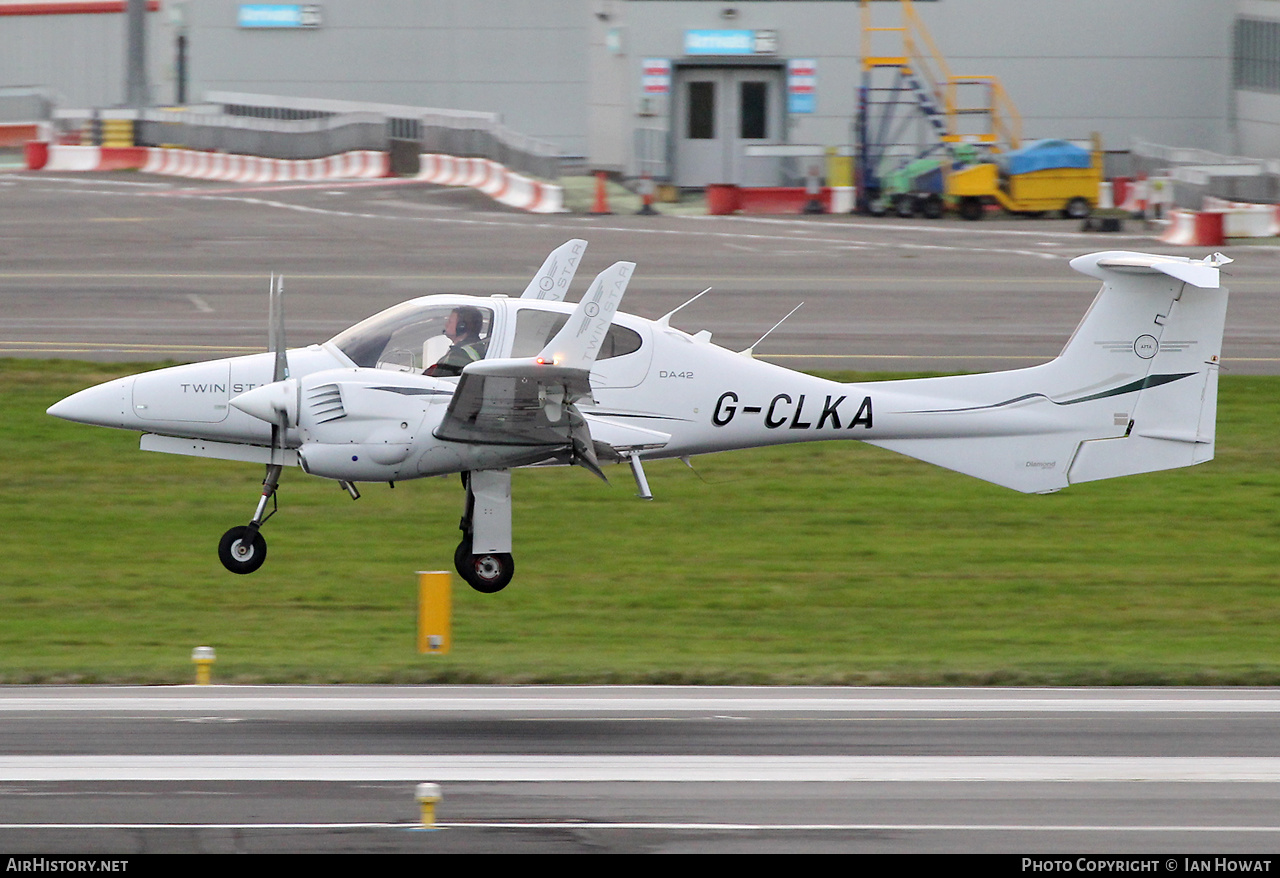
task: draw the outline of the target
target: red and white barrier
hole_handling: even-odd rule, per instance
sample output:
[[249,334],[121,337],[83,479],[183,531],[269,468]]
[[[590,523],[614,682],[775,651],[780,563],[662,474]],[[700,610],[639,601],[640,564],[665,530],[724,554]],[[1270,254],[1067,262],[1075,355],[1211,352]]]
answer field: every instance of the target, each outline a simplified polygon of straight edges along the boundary
[[1170,212],[1170,222],[1168,228],[1158,239],[1168,244],[1194,246],[1222,246],[1225,242],[1223,231],[1223,214],[1219,212],[1200,212],[1176,209]]
[[511,171],[501,164],[487,159],[458,157],[436,154],[422,154],[420,158],[420,168],[417,179],[441,185],[471,187],[504,205],[536,213],[554,213],[565,212],[562,186],[546,183]]
[[1135,180],[1129,181],[1123,202],[1119,208],[1130,214],[1144,213],[1146,208],[1147,192],[1147,182],[1144,175]]
[[102,161],[101,148],[89,146],[76,146],[52,144],[48,148],[45,163],[39,168],[30,168],[34,170],[40,169],[50,171],[69,172],[98,170]]
[[1204,196],[1202,207],[1204,211],[1223,213],[1224,236],[1229,238],[1238,237],[1271,237],[1280,236],[1280,205],[1230,201],[1212,196]]
[[381,178],[389,175],[389,158],[386,153],[375,151],[354,151],[315,160],[278,160],[251,156],[171,148],[133,147],[105,147],[49,144],[45,163],[31,170],[70,171],[93,171],[135,169],[154,174],[233,183],[261,183]]
[[[30,170],[89,171],[136,169],[153,174],[222,182],[262,184],[282,182],[380,178],[390,175],[389,154],[375,151],[354,151],[315,160],[286,160],[173,148],[128,147],[124,148],[50,144],[40,153],[45,162],[38,166],[34,158],[28,160]],[[564,213],[563,188],[512,172],[501,164],[485,159],[423,154],[417,179],[444,185],[472,187],[505,205],[536,213]]]
[[1098,200],[1096,206],[1098,210],[1105,210],[1114,208],[1113,191],[1113,184],[1109,181],[1103,181],[1099,183]]

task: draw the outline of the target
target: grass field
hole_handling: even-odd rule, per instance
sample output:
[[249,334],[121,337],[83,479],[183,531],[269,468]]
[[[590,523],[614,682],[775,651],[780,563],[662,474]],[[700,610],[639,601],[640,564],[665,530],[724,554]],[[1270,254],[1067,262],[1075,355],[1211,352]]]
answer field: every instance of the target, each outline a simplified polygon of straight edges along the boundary
[[1280,378],[1223,376],[1216,460],[1201,467],[1078,486],[1051,496],[1025,496],[850,441],[697,457],[694,473],[677,461],[648,466],[655,501],[636,501],[628,470],[615,467],[608,487],[581,470],[518,471],[514,478],[517,579],[497,596],[454,587],[454,652],[443,657],[415,653],[416,569],[450,569],[462,496],[456,477],[368,487],[354,504],[336,484],[286,471],[277,515],[265,528],[271,555],[261,572],[241,577],[224,572],[215,555],[220,533],[250,516],[262,474],[257,466],[142,453],[133,433],[70,424],[44,415],[45,407],[74,390],[143,368],[129,365],[0,360],[0,437],[7,459],[0,516],[0,682],[186,682],[192,646],[216,646],[219,682],[578,682],[959,684],[1279,684],[1280,673],[1280,468],[1276,464]]

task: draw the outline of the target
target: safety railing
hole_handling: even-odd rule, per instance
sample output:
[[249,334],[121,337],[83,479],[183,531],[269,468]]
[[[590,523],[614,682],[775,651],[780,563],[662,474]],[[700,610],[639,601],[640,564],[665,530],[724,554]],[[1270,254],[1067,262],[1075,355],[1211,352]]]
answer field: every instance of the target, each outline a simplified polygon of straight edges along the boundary
[[[914,76],[920,90],[933,100],[933,110],[943,116],[946,133],[942,136],[946,142],[979,141],[997,149],[1015,149],[1021,145],[1021,116],[997,77],[958,75],[954,73],[910,0],[899,0],[902,24],[898,26],[877,26],[873,22],[870,0],[861,0],[862,44],[862,63],[864,71],[877,67],[900,67]],[[977,103],[966,97],[976,91],[983,96]],[[885,49],[886,36],[898,44]]]
[[134,120],[134,141],[142,146],[169,146],[282,159],[313,159],[355,150],[390,151],[393,142],[415,146],[418,151],[464,158],[483,158],[501,163],[511,170],[551,181],[559,177],[560,154],[554,145],[505,128],[496,114],[395,105],[211,91],[203,105],[139,110],[63,110],[54,114],[63,132],[99,130],[102,118],[128,118]]
[[[560,154],[555,145],[507,128],[495,113],[320,99],[297,98],[229,92],[209,92],[206,99],[231,115],[283,119],[319,118],[364,113],[380,114],[385,120],[385,138],[418,141],[423,152],[450,155],[462,158],[486,158],[500,163],[513,170],[547,179],[558,179]],[[386,148],[385,140],[383,146],[364,146],[368,149]]]
[[1280,160],[1255,158],[1222,154],[1205,150],[1176,147],[1133,140],[1130,151],[1132,170],[1134,176],[1167,179],[1173,189],[1172,202],[1175,206],[1198,210],[1202,209],[1205,199],[1212,197],[1230,201],[1269,204],[1280,203]]

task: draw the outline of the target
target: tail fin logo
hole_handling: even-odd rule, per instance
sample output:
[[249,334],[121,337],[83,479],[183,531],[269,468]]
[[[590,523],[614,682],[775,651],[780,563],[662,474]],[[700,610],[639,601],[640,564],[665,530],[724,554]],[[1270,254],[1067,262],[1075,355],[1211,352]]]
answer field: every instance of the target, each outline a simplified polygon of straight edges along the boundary
[[1139,357],[1143,359],[1152,359],[1158,351],[1159,347],[1159,342],[1155,337],[1149,334],[1144,334],[1135,340],[1133,346],[1134,353]]

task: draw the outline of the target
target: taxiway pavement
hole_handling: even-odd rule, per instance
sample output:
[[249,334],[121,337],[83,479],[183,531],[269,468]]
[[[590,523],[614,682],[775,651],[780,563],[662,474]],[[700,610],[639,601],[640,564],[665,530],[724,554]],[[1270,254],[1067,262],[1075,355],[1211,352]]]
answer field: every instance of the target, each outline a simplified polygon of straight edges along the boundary
[[[1207,249],[1162,246],[1153,231],[1131,221],[1122,234],[1081,233],[1077,223],[1058,220],[909,221],[855,217],[533,216],[502,208],[474,192],[400,180],[251,187],[181,181],[133,173],[65,175],[14,172],[0,177],[0,355],[126,360],[197,360],[264,349],[267,277],[285,273],[289,340],[295,346],[323,340],[364,317],[412,296],[443,292],[518,295],[547,252],[572,236],[590,243],[572,298],[602,269],[620,258],[639,263],[623,309],[655,319],[709,286],[714,290],[679,314],[675,323],[686,330],[711,329],[714,341],[735,350],[748,347],[796,304],[805,305],[758,348],[758,355],[791,367],[874,370],[986,370],[1032,365],[1057,355],[1097,292],[1097,283],[1066,265],[1076,255],[1110,248],[1206,255]],[[1223,250],[1237,260],[1227,271],[1232,293],[1224,351],[1224,368],[1241,373],[1280,372],[1279,248],[1234,245]]]

